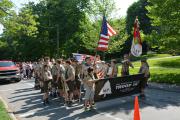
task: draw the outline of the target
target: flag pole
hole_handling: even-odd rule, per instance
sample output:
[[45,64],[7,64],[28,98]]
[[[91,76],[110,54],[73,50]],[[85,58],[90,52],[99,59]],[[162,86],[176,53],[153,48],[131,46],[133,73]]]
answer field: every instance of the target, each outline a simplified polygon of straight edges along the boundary
[[[106,14],[106,6],[104,2],[104,0],[103,1],[104,9],[103,14],[103,18]],[[105,51],[103,51],[103,61],[105,61]]]

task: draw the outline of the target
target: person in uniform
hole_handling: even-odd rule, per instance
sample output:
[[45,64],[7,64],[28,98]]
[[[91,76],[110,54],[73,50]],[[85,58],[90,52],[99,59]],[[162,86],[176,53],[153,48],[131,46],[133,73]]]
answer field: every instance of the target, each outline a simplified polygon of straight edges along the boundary
[[58,87],[58,92],[60,97],[64,97],[65,99],[66,102],[67,100],[67,94],[66,96],[67,92],[67,84],[63,81],[65,81],[65,70],[64,66],[62,62],[62,59],[58,59],[57,62],[57,69],[58,67],[57,78],[56,83]]
[[123,59],[122,63],[121,76],[124,76],[129,75],[129,66],[133,68],[134,68],[134,67],[130,61],[129,59],[129,55],[127,54],[124,55],[124,61]]
[[36,62],[34,66],[34,74],[35,82],[34,89],[36,90],[40,89],[39,77],[38,73],[39,75],[39,64]]
[[49,90],[49,88],[48,87],[53,78],[52,77],[51,71],[49,70],[48,65],[44,65],[43,68],[44,71],[43,72],[44,88],[44,92],[43,99],[43,103],[44,105],[49,104],[48,96]]
[[139,73],[143,73],[144,75],[144,79],[145,80],[141,81],[141,91],[140,96],[141,98],[145,98],[145,95],[144,90],[147,84],[147,82],[150,77],[149,65],[148,65],[146,57],[145,59],[144,57],[141,61],[141,66],[139,70]]
[[81,79],[83,80],[85,76],[86,76],[88,72],[87,71],[88,68],[93,66],[91,61],[90,57],[86,57],[85,60],[85,64],[82,65],[81,74]]
[[86,90],[85,95],[85,99],[84,108],[86,112],[88,110],[88,106],[90,109],[94,109],[94,105],[92,104],[94,104],[94,100],[95,88],[95,83],[94,85],[95,79],[94,74],[93,67],[89,67],[87,70],[87,74],[83,80],[84,86]]
[[44,84],[43,79],[44,79],[43,76],[43,71],[44,59],[43,58],[41,59],[40,60],[38,64],[38,75],[40,86],[41,93],[44,93],[44,89],[43,84]]
[[55,97],[57,96],[57,92],[56,94],[57,88],[57,82],[56,84],[58,73],[58,62],[57,61],[53,64],[52,69],[52,74],[53,78],[52,83],[52,96]]
[[71,62],[72,60],[72,65],[75,70],[75,85],[74,98],[79,100],[80,103],[81,100],[81,91],[80,90],[81,86],[80,73],[82,68],[81,63],[80,65],[76,59],[72,59]]
[[115,59],[111,60],[111,66],[112,72],[111,70],[111,75],[109,76],[110,78],[117,77],[118,71],[118,66],[115,64],[117,63]]
[[65,79],[66,77],[65,82],[67,83],[69,90],[69,100],[67,104],[70,106],[72,105],[73,95],[75,88],[75,71],[71,64],[71,62],[72,61],[68,60],[66,62],[67,69],[66,67],[66,75]]

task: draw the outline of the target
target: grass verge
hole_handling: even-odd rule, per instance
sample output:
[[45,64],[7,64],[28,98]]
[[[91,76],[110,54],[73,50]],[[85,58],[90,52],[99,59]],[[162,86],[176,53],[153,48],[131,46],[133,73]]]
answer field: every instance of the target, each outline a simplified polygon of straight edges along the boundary
[[5,108],[5,107],[2,101],[0,101],[0,120],[12,120],[9,115],[6,109]]

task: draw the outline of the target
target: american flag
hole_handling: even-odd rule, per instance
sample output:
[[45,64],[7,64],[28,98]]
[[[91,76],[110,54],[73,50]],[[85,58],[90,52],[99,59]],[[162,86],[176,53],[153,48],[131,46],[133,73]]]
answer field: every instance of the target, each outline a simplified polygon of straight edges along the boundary
[[83,54],[76,53],[72,53],[74,58],[78,61],[80,62],[84,61],[86,57],[90,57],[91,61],[95,60],[94,59],[94,56]]
[[97,50],[102,51],[106,51],[108,48],[108,44],[109,36],[112,36],[116,34],[116,32],[107,22],[105,17],[104,15],[103,19],[101,31],[100,36],[100,41],[99,39]]
[[104,74],[104,70],[102,68],[98,73],[97,71],[97,75],[98,79],[103,79],[105,75]]

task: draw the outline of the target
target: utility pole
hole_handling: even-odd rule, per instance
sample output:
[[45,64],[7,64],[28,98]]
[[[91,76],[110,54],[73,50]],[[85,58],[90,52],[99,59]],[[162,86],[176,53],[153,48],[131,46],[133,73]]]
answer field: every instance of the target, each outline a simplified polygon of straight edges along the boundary
[[59,58],[59,24],[57,24],[57,58]]

